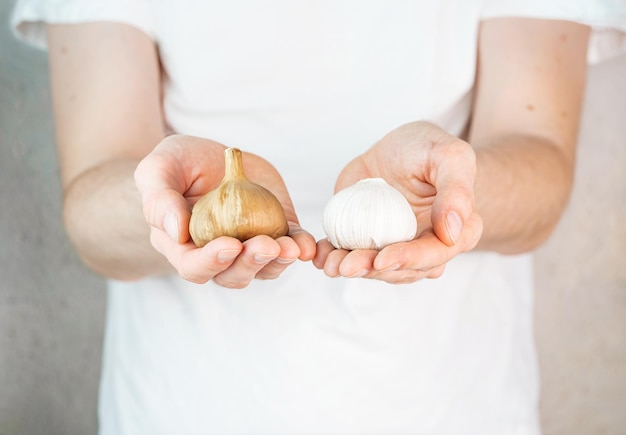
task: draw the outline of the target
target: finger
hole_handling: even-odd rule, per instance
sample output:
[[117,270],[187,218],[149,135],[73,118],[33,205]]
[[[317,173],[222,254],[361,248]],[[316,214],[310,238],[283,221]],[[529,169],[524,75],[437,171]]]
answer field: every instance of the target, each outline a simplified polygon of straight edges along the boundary
[[433,160],[432,181],[437,191],[433,204],[431,218],[434,232],[446,245],[451,246],[458,242],[465,223],[474,210],[474,193],[473,188],[476,169],[475,154],[470,145],[459,139],[454,138],[449,141],[433,149]]
[[276,241],[280,247],[280,254],[272,261],[271,261],[258,272],[255,277],[258,279],[275,279],[291,264],[297,260],[300,254],[300,250],[295,240],[290,237],[284,236],[276,239]]
[[190,240],[189,225],[191,214],[191,208],[189,204],[181,194],[171,189],[156,191],[148,193],[142,198],[144,217],[150,226],[154,227],[163,231],[174,241],[180,243],[185,243]]
[[150,226],[157,228],[166,232],[172,240],[182,243],[186,242],[190,239],[188,230],[191,208],[183,196],[186,188],[182,179],[178,178],[165,168],[173,166],[171,162],[164,155],[154,154],[145,158],[137,167],[134,173],[135,182],[141,196],[144,217]]
[[426,277],[426,278],[430,279],[434,279],[438,278],[442,276],[445,270],[446,265],[445,264],[434,268],[427,272]]
[[277,238],[276,241],[280,247],[280,253],[277,258],[264,267],[257,273],[256,278],[261,279],[275,279],[291,264],[298,259],[305,261],[311,260],[315,255],[316,249],[316,245],[314,237],[295,223],[289,222],[289,235]]
[[246,287],[262,268],[278,257],[280,253],[280,246],[275,240],[268,236],[264,235],[260,235],[243,242],[243,250],[229,268],[217,274],[213,279],[219,285],[229,288],[242,288]]
[[349,252],[345,250],[341,249],[333,249],[327,256],[325,262],[323,266],[324,273],[328,276],[333,278],[341,275],[339,269],[342,261]]
[[[289,221],[289,236],[296,244],[299,250],[298,258],[303,261],[309,261],[315,257],[317,248],[315,238],[297,224]],[[283,257],[283,253],[281,249],[281,257]]]
[[463,233],[462,234],[461,239],[465,244],[463,250],[466,251],[473,249],[476,247],[482,236],[483,230],[483,222],[481,217],[477,213],[473,213],[468,220]]
[[427,277],[427,272],[414,270],[401,270],[397,271],[377,272],[373,271],[369,274],[364,277],[366,278],[373,279],[386,282],[390,284],[409,284],[418,281]]
[[366,276],[373,268],[373,263],[379,251],[374,250],[355,250],[349,252],[343,259],[339,267],[339,272],[341,276],[353,278]]
[[459,247],[455,246],[451,247],[446,245],[436,236],[431,232],[426,232],[416,239],[409,242],[399,243],[390,245],[382,249],[374,261],[373,268],[378,271],[409,270],[427,271],[446,263],[452,258],[459,253]]
[[393,244],[382,249],[374,261],[373,268],[378,271],[409,269],[427,271],[444,265],[459,253],[468,251],[474,248],[478,242],[482,233],[482,220],[476,213],[472,213],[459,237],[457,243],[453,246],[447,246],[436,236],[430,231],[425,232],[413,241]]
[[445,265],[442,265],[427,271],[415,270],[402,270],[385,272],[378,274],[374,274],[371,276],[365,276],[368,278],[372,278],[384,281],[391,284],[409,284],[424,279],[435,279],[440,277],[445,270]]
[[315,267],[319,269],[323,269],[326,262],[328,256],[331,252],[335,250],[334,246],[330,242],[328,239],[323,239],[317,242],[315,255],[313,259],[313,263]]
[[230,266],[241,252],[243,248],[241,242],[236,239],[228,237],[221,237],[210,242],[202,248],[198,248],[191,242],[180,244],[174,241],[163,231],[153,228],[151,232],[151,241],[154,247],[165,256],[176,269],[182,278],[195,283],[205,283]]
[[364,178],[368,178],[370,174],[366,166],[365,166],[363,157],[359,156],[348,163],[338,176],[334,191],[337,192],[354,184]]

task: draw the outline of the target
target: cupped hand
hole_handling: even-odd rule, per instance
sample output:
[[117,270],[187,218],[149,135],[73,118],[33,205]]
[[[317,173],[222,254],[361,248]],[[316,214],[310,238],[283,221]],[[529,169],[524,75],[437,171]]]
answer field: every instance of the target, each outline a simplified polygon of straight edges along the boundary
[[406,197],[415,213],[418,224],[418,234],[414,240],[390,245],[380,250],[358,250],[350,251],[334,248],[327,239],[319,241],[313,264],[329,276],[360,277],[376,279],[392,283],[409,283],[424,278],[437,278],[443,273],[447,262],[460,253],[474,249],[482,234],[482,221],[475,208],[474,201],[474,179],[476,167],[474,150],[469,144],[428,122],[412,122],[393,130],[367,151],[350,162],[340,174],[336,183],[335,192],[345,188],[364,178],[383,178]]
[[219,285],[230,288],[244,288],[254,279],[275,279],[292,263],[298,259],[305,261],[312,259],[316,249],[315,239],[299,226],[298,219],[284,182],[274,167],[259,156],[248,153],[243,154],[244,172],[250,180],[265,187],[277,197],[283,206],[289,226],[289,235],[273,239],[265,235],[256,236],[243,242],[231,237],[220,237],[199,248],[190,240],[189,223],[193,204],[201,197],[218,186],[224,175],[224,145],[207,139],[181,135],[173,135],[166,138],[147,156],[140,163],[135,172],[135,181],[141,195],[145,219],[150,226],[150,238],[155,249],[165,256],[181,277],[194,283],[202,283],[212,280]]

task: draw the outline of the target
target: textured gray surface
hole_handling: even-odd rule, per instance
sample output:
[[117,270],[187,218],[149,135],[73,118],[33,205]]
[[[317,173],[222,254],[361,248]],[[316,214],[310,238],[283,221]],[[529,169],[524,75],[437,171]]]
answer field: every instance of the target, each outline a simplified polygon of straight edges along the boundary
[[[104,282],[83,268],[69,246],[60,222],[60,193],[52,134],[44,54],[18,44],[10,38],[6,24],[11,1],[0,0],[0,209],[0,435],[57,435],[92,434],[96,432],[96,404],[105,299]],[[553,237],[537,254],[537,332],[543,381],[542,410],[546,435],[626,434],[626,280],[626,97],[626,57],[592,69],[582,132],[576,187],[569,209]]]
[[543,381],[542,409],[545,435],[578,434],[626,435],[626,56],[591,68],[579,144],[575,186],[570,204],[552,238],[536,254],[537,283],[536,306],[536,327]]
[[11,2],[0,1],[0,173],[0,435],[67,435],[96,433],[96,399],[100,362],[105,295],[102,281],[83,269],[69,246],[60,222],[60,189],[52,137],[45,55],[18,44],[11,39],[6,22]]

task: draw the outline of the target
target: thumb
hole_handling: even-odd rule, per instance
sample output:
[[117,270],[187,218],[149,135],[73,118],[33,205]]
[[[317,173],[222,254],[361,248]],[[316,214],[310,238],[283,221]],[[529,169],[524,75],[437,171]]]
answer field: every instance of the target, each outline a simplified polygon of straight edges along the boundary
[[348,163],[340,173],[335,184],[335,193],[354,184],[362,179],[371,177],[363,161],[362,156],[359,156]]
[[143,208],[144,217],[150,226],[157,228],[166,232],[171,239],[179,243],[185,243],[190,239],[189,228],[189,224],[191,213],[191,209],[188,203],[180,193],[172,189],[157,191],[152,191],[142,196]]
[[161,165],[155,164],[152,160],[159,160],[153,157],[144,159],[137,167],[134,174],[135,182],[141,196],[144,218],[150,226],[166,232],[171,239],[179,243],[186,243],[190,238],[188,227],[191,213],[191,207],[181,193],[184,189],[179,181],[170,179],[163,174],[168,173],[162,169]]
[[465,226],[475,210],[474,193],[473,184],[474,186],[475,164],[469,164],[464,160],[449,160],[443,162],[437,170],[437,178],[434,184],[437,191],[432,207],[431,218],[433,229],[437,237],[448,246],[453,246],[458,242]]

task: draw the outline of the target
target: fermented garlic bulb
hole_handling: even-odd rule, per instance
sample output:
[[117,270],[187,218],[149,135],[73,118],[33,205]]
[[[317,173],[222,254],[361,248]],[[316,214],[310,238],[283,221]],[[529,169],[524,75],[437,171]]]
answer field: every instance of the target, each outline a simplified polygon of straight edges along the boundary
[[389,244],[411,240],[415,237],[417,230],[417,222],[411,206],[401,193],[381,178],[369,178],[360,181],[340,191],[332,197],[325,207],[323,221],[324,230],[330,242],[335,248],[351,250],[360,249],[381,249]]
[[225,152],[225,176],[218,187],[201,198],[193,207],[189,229],[193,241],[199,247],[220,236],[229,236],[244,241],[257,235],[267,235],[274,238],[286,235],[288,231],[288,225],[282,205],[279,201],[270,191],[246,178],[243,171],[242,154],[238,148],[227,148]]

